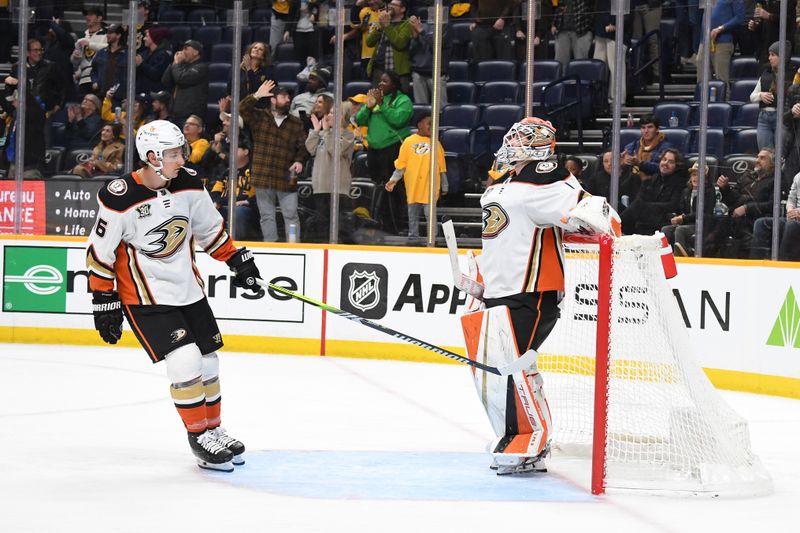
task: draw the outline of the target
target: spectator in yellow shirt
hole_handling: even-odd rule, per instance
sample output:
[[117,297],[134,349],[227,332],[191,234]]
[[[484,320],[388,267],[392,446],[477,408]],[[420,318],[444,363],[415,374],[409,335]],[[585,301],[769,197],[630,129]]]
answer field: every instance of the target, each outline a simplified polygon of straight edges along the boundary
[[191,152],[187,162],[189,167],[199,171],[199,165],[205,153],[208,149],[210,145],[209,141],[202,136],[204,129],[204,124],[203,119],[196,115],[190,115],[183,124],[183,133],[191,149]]
[[[427,226],[431,224],[429,207],[430,191],[431,118],[430,112],[423,112],[415,119],[418,132],[406,138],[401,145],[398,157],[395,161],[395,171],[385,186],[386,191],[392,192],[399,181],[403,179],[405,183],[406,197],[408,209],[409,227],[408,236],[410,241],[420,241],[419,226],[420,210],[424,213]],[[441,144],[437,144],[436,162],[437,170],[437,181],[436,188],[438,201],[440,190],[442,195],[447,195],[448,186],[444,153]],[[438,232],[438,227],[434,226],[434,238]]]

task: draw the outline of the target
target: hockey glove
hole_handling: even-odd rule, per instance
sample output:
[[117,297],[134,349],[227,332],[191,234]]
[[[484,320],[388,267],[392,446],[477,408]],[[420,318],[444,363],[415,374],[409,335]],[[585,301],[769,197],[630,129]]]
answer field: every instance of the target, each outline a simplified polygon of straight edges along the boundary
[[233,281],[234,285],[246,290],[250,290],[254,293],[258,293],[261,289],[255,280],[261,278],[259,271],[256,265],[251,251],[246,248],[241,248],[225,262],[235,274]]
[[111,344],[116,344],[121,337],[122,333],[123,314],[119,297],[116,291],[101,292],[96,290],[93,294],[93,309],[95,328],[99,331],[100,335],[105,342]]

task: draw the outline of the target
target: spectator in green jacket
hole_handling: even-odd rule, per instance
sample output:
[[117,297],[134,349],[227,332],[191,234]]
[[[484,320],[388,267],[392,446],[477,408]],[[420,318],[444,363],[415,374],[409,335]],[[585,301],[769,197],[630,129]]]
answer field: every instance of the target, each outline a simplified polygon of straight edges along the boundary
[[394,162],[398,155],[403,140],[410,135],[408,125],[413,113],[413,106],[410,98],[399,90],[400,78],[394,71],[386,71],[381,76],[377,87],[368,91],[367,100],[356,116],[356,125],[368,127],[367,140],[367,163],[371,179],[378,185],[373,216],[382,222],[385,231],[399,233],[398,215],[404,211],[403,205],[405,194],[386,195],[383,187],[394,171]]
[[367,73],[375,84],[378,84],[382,74],[387,71],[394,71],[399,77],[400,81],[399,88],[406,94],[410,94],[411,68],[411,61],[409,53],[409,46],[413,36],[411,24],[406,17],[407,0],[390,0],[386,5],[386,10],[380,12],[377,25],[366,35],[366,42],[367,46],[375,47],[373,55],[367,67]]

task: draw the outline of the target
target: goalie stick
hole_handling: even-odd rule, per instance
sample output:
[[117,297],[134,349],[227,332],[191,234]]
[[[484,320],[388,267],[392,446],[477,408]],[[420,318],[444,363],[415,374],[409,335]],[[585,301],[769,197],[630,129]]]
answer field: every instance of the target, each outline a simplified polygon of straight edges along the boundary
[[458,249],[453,224],[451,220],[447,220],[442,224],[443,232],[447,246],[451,264],[454,284],[458,289],[481,301],[483,293],[484,286],[480,283],[462,272],[458,264]]
[[436,353],[493,374],[504,376],[520,371],[530,365],[530,358],[522,357],[507,366],[498,368],[483,364],[442,348],[371,321],[367,319],[313,299],[304,295],[266,281],[256,278],[258,285],[267,290],[272,290],[347,319],[358,323],[411,344],[416,345]]

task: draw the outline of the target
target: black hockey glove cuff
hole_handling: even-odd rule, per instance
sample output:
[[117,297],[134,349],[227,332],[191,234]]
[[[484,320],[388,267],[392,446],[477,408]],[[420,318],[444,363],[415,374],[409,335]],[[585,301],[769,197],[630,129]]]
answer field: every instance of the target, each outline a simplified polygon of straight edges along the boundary
[[117,291],[100,292],[102,291],[94,291],[92,301],[95,327],[104,341],[110,344],[116,344],[121,337],[122,333],[123,314],[119,297]]
[[261,278],[259,271],[255,263],[252,252],[246,248],[241,248],[225,262],[235,274],[233,281],[234,285],[253,292],[258,293],[261,289],[256,280]]

